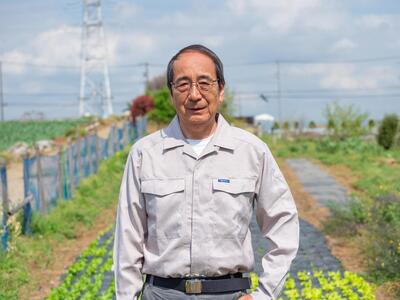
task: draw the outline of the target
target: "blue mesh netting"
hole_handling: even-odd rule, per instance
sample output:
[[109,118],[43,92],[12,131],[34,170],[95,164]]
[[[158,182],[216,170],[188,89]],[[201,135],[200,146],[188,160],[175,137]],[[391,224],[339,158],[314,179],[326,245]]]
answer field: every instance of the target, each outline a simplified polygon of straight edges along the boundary
[[[80,176],[78,160],[78,152],[80,147],[80,143],[75,143],[70,146],[71,155],[70,153],[71,160],[72,158],[71,167],[72,169],[70,175],[72,175],[73,179],[72,177],[73,185],[76,186],[77,186],[80,180]],[[79,145],[79,149],[78,147]]]
[[7,183],[6,176],[6,167],[1,166],[0,169],[0,207],[0,212],[2,212],[3,208],[3,200],[4,202],[3,196],[3,192],[7,187],[6,188]]
[[91,165],[91,174],[96,173],[98,168],[97,163],[97,159],[100,159],[99,153],[96,153],[97,149],[96,148],[97,140],[100,138],[96,135],[92,135],[88,136],[88,142],[90,146],[89,147],[91,155],[90,156],[89,162]]
[[89,171],[90,169],[89,162],[88,158],[89,154],[87,150],[87,139],[85,138],[80,140],[80,151],[81,157],[80,155],[82,172],[83,177],[87,177],[90,173]]
[[101,152],[100,150],[102,160],[107,158],[109,155],[109,139],[98,138],[100,139],[100,146]]
[[29,162],[26,164],[28,168],[28,193],[32,194],[34,198],[34,209],[40,211],[46,210],[55,205],[57,198],[62,196],[62,187],[60,178],[61,174],[59,168],[60,154],[57,154],[49,156],[40,156],[41,174],[41,190],[39,186],[38,173],[38,159],[36,156],[29,159]]
[[60,154],[58,153],[51,156],[42,156],[41,159],[42,176],[44,200],[47,208],[54,206],[58,197],[62,196],[61,193],[60,179],[61,173],[60,166]]
[[119,128],[117,129],[118,143],[119,145],[117,146],[118,150],[122,150],[124,146],[123,143],[124,142],[123,139],[124,135],[123,137],[124,131],[123,133],[123,128]]
[[[134,140],[142,135],[145,128],[146,120],[141,118],[136,128],[130,123],[125,123],[122,128],[112,127],[107,139],[100,138],[96,135],[89,135],[82,139],[73,143],[61,153],[53,155],[40,157],[42,189],[41,191],[38,185],[38,157],[34,157],[25,159],[24,166],[25,196],[32,194],[34,198],[33,209],[39,211],[45,211],[55,205],[58,198],[70,199],[73,190],[79,183],[82,178],[90,175],[96,172],[98,168],[98,163],[97,159],[102,160],[108,158],[128,144],[132,144]],[[0,183],[0,198],[1,196],[2,187]],[[96,154],[96,145],[98,145],[98,154]],[[41,207],[43,203],[46,209]]]
[[118,143],[117,128],[114,126],[113,125],[111,132],[111,136],[113,152],[111,153],[115,153],[119,150]]

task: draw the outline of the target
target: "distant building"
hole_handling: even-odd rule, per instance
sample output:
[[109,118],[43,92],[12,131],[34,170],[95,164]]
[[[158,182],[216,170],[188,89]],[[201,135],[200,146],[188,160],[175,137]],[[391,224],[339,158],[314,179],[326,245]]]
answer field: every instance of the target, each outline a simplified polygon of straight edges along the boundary
[[272,133],[272,129],[275,119],[273,116],[265,113],[263,114],[255,115],[253,120],[253,124],[257,127],[257,131],[258,135],[261,135],[263,133]]

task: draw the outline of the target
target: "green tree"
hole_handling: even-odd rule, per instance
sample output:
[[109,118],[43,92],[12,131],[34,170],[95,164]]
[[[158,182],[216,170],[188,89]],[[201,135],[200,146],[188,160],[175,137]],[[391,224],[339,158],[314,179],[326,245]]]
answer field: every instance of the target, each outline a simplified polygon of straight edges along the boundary
[[360,136],[366,133],[366,128],[362,125],[368,118],[368,113],[362,113],[352,105],[340,105],[336,102],[328,105],[325,110],[325,114],[327,121],[327,126],[329,130],[332,134],[334,138],[339,139],[345,139],[349,137],[355,137]]
[[280,128],[280,126],[279,122],[277,122],[275,121],[272,127],[272,130],[275,130]]
[[372,130],[375,126],[376,124],[374,119],[369,119],[368,122],[368,127],[371,132]]
[[288,129],[289,131],[290,125],[289,121],[284,121],[283,125],[283,129],[287,131]]
[[316,123],[314,121],[310,121],[308,125],[309,128],[312,129],[316,128]]
[[381,124],[380,125],[378,133],[377,140],[380,145],[386,149],[390,149],[395,143],[395,140],[398,126],[399,122],[398,116],[395,114],[390,114],[385,116]]
[[219,109],[219,111],[229,123],[232,123],[234,120],[234,107],[233,103],[234,99],[234,93],[229,90],[225,88],[225,91],[224,100],[220,106]]
[[175,116],[176,112],[174,108],[170,99],[170,93],[167,87],[160,88],[162,89],[147,92],[154,100],[154,105],[155,103],[154,109],[150,111],[148,115],[148,119],[153,121],[159,124],[166,124],[170,122],[173,118]]

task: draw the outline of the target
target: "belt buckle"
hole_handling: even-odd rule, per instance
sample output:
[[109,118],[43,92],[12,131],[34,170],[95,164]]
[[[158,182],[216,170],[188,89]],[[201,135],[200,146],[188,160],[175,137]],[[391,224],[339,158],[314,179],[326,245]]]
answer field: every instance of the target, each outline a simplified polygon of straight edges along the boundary
[[200,294],[202,291],[202,281],[198,279],[190,279],[185,281],[185,292],[188,294]]

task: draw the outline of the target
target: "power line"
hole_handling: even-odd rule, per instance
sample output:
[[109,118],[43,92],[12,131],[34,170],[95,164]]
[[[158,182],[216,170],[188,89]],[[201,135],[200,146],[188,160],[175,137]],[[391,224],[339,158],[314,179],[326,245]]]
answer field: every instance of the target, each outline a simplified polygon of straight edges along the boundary
[[[362,98],[380,98],[378,99],[387,98],[399,98],[400,101],[400,93],[398,94],[368,94],[364,95],[350,94],[344,94],[320,95],[316,94],[304,95],[285,95],[285,99],[314,99],[323,98],[336,99],[338,98],[343,99],[347,98],[351,99]],[[242,99],[246,99],[246,98],[250,99],[254,98],[254,100],[260,101],[259,96],[258,94],[248,94],[250,95],[241,96]],[[266,96],[270,98],[278,98],[278,94],[267,94]]]
[[[385,57],[379,57],[369,58],[355,59],[341,60],[337,59],[325,60],[294,60],[286,59],[257,61],[249,62],[229,63],[225,63],[224,66],[227,67],[253,66],[262,65],[275,64],[278,62],[281,64],[335,64],[358,63],[383,62],[394,61],[400,60],[400,56],[389,56]],[[54,65],[41,63],[27,62],[21,62],[9,60],[3,60],[3,64],[24,66],[35,67],[47,68],[62,69],[78,69],[81,67],[78,65]],[[166,64],[157,63],[153,63],[139,62],[141,63],[117,64],[110,64],[109,67],[112,68],[137,68],[145,66],[154,67],[161,67],[165,68]]]
[[282,64],[335,64],[362,63],[394,61],[400,60],[400,56],[389,56],[385,57],[364,58],[360,59],[332,59],[318,60],[308,59],[299,60],[281,59],[247,62],[228,64],[225,66],[230,67],[234,67],[254,65],[272,65],[278,62]]
[[[329,93],[342,92],[352,92],[356,93],[357,92],[378,91],[393,90],[400,89],[400,86],[382,86],[384,87],[368,88],[353,88],[349,89],[345,88],[327,89],[285,89],[281,90],[281,94],[291,94],[295,93],[302,94]],[[245,95],[274,94],[278,92],[275,90],[261,90],[259,91],[232,91],[236,95]]]

